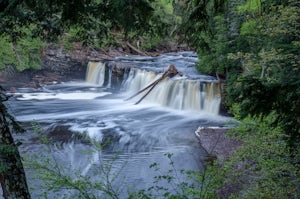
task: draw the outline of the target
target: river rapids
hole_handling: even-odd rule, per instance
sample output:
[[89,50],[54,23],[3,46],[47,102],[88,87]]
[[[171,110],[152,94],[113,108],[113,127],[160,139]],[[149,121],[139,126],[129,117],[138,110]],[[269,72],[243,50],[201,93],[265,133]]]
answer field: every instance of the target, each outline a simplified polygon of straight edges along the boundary
[[[165,54],[157,57],[148,57],[134,56],[118,57],[113,60],[90,62],[87,68],[86,81],[76,81],[47,86],[38,89],[20,88],[13,96],[7,104],[11,114],[18,120],[27,131],[23,134],[16,134],[15,139],[23,143],[19,148],[25,161],[27,178],[31,193],[33,198],[37,198],[50,186],[39,177],[40,171],[33,167],[32,163],[36,161],[51,168],[59,170],[61,175],[70,176],[72,180],[85,179],[92,183],[109,181],[119,198],[127,198],[130,191],[146,189],[152,186],[157,176],[175,170],[190,170],[203,171],[206,152],[200,145],[194,133],[198,127],[221,126],[226,126],[228,118],[219,115],[220,97],[220,85],[214,77],[199,74],[195,68],[195,64],[198,60],[196,54],[191,52]],[[143,94],[127,101],[124,100],[160,77],[171,63],[184,75],[167,79],[160,82],[140,104],[133,105]],[[58,188],[58,192],[47,192],[48,198],[78,197],[78,191]],[[100,198],[107,196],[104,191],[92,189],[88,191]],[[171,186],[166,182],[162,182],[162,186]],[[157,164],[158,170],[149,167]],[[43,143],[43,138],[47,139],[47,144]],[[184,181],[184,177],[179,175],[180,180]]]

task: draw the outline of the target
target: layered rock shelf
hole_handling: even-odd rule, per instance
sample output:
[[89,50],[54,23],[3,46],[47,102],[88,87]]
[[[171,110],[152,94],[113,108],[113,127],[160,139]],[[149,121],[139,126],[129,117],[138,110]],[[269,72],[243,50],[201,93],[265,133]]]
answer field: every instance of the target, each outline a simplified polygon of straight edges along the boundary
[[199,138],[201,146],[207,151],[208,155],[208,161],[212,161],[216,159],[218,159],[221,163],[230,157],[237,149],[242,143],[239,141],[235,139],[227,137],[226,133],[231,129],[227,127],[221,128],[223,127],[199,127],[195,132],[196,136]]

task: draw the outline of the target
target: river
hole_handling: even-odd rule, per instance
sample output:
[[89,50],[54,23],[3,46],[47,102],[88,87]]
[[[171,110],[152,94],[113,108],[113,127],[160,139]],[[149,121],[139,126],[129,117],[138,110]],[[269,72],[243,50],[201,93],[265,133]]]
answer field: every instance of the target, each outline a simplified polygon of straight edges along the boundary
[[[220,94],[218,82],[215,78],[199,74],[194,67],[198,57],[192,52],[166,54],[156,57],[148,57],[134,56],[120,57],[110,61],[90,62],[87,71],[86,81],[67,82],[55,85],[45,86],[39,89],[19,88],[7,105],[10,111],[26,129],[26,133],[16,135],[15,139],[23,143],[20,147],[20,152],[25,159],[35,160],[49,166],[58,168],[62,175],[68,175],[74,180],[88,177],[90,182],[100,182],[110,181],[119,198],[127,198],[128,192],[152,187],[155,176],[159,175],[158,171],[149,167],[155,163],[159,166],[161,173],[166,173],[172,169],[178,171],[182,169],[202,171],[206,153],[199,143],[194,133],[199,126],[205,127],[212,126],[226,126],[229,118],[218,115],[220,103]],[[48,185],[41,181],[37,170],[33,168],[29,161],[26,167],[27,176],[33,198],[37,198],[43,191],[47,192],[49,198],[78,196],[76,191],[61,189],[56,193],[47,191]],[[124,100],[160,77],[161,73],[167,68],[169,64],[173,64],[184,76],[168,78],[157,85],[149,95],[139,105],[134,104],[142,95],[127,101]],[[90,189],[89,192],[100,197],[105,197],[103,191]],[[47,138],[50,144],[43,144],[43,136]],[[166,154],[170,154],[174,165],[170,164],[170,160]],[[169,187],[169,183],[161,182],[164,186]],[[184,181],[184,176],[177,176],[180,180]],[[42,138],[38,137],[37,133],[42,134]]]

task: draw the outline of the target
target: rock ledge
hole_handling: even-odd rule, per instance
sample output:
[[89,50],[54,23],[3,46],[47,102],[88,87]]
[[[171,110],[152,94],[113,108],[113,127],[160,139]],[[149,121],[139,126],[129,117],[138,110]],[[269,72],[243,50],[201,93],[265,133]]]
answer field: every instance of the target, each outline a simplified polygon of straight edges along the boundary
[[227,138],[226,133],[231,129],[228,127],[199,127],[195,132],[196,136],[199,138],[201,146],[207,151],[209,157],[211,157],[215,159],[217,159],[222,163],[232,155],[242,143],[239,141],[232,138]]

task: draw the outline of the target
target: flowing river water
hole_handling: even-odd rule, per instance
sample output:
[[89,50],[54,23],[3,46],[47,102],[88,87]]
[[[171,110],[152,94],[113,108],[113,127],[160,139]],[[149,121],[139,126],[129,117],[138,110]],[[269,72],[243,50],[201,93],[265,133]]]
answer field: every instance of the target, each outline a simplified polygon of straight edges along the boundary
[[[88,177],[91,182],[110,180],[112,185],[120,193],[119,198],[126,198],[128,191],[143,189],[153,186],[154,177],[160,173],[149,167],[152,163],[157,163],[161,173],[166,173],[171,169],[182,170],[202,170],[206,153],[199,143],[194,133],[198,127],[223,126],[227,125],[228,118],[219,115],[220,97],[220,90],[218,81],[212,77],[199,74],[195,68],[196,54],[191,52],[165,54],[157,57],[145,57],[137,56],[119,57],[109,61],[90,62],[87,70],[86,81],[67,82],[55,85],[45,86],[38,89],[20,88],[13,96],[7,105],[11,113],[20,121],[27,131],[23,134],[16,135],[16,139],[22,142],[20,149],[22,155],[31,157],[35,154],[35,159],[60,169],[61,173],[75,179],[79,178],[78,175]],[[133,105],[142,95],[127,101],[124,100],[160,77],[170,64],[174,65],[183,76],[168,78],[159,83],[139,105]],[[47,186],[36,178],[37,171],[28,166],[26,171],[33,198],[37,198],[42,191],[41,185]],[[49,193],[48,197],[65,196],[77,195],[75,191],[61,190],[57,194]],[[43,144],[37,135],[36,130],[48,138],[50,146]],[[173,168],[165,154],[172,154]],[[101,191],[90,190],[91,193],[101,196]]]

